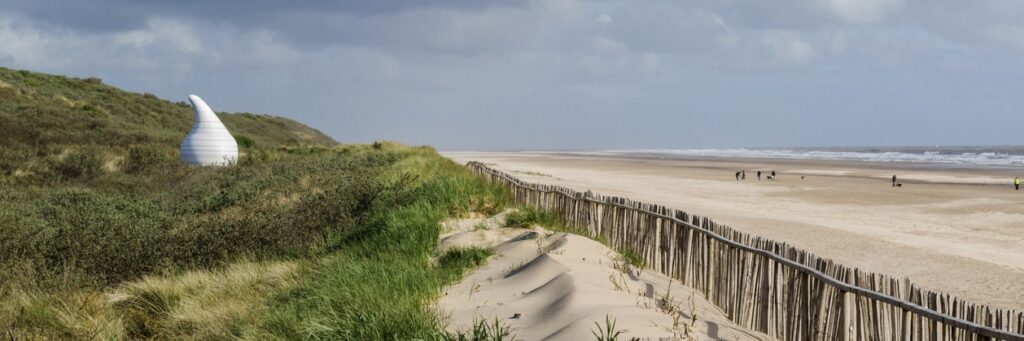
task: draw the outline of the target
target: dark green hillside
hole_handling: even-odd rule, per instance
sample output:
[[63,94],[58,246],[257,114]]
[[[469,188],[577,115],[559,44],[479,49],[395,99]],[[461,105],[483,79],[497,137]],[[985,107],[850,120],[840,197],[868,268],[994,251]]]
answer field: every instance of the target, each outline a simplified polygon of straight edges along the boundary
[[220,115],[245,152],[238,164],[227,167],[192,167],[177,162],[177,145],[191,127],[191,107],[102,85],[98,82],[0,68],[0,339],[214,339],[335,339],[372,340],[443,339],[442,320],[429,305],[444,286],[487,258],[487,249],[460,250],[454,255],[437,255],[435,249],[442,219],[470,212],[494,214],[509,201],[505,190],[476,176],[428,147],[408,147],[384,141],[367,145],[339,145],[316,130],[287,119],[249,114]]
[[[185,102],[170,102],[151,95],[128,92],[104,84],[97,78],[81,79],[0,68],[0,146],[1,172],[7,176],[20,169],[22,174],[44,174],[51,170],[37,163],[25,164],[44,156],[59,155],[69,152],[68,147],[93,152],[101,151],[100,162],[106,164],[128,155],[131,147],[141,147],[151,153],[166,154],[165,158],[176,158],[176,148],[192,126],[193,114],[190,105]],[[337,144],[334,140],[315,129],[285,118],[244,113],[234,114],[218,113],[222,120],[239,141],[243,154],[255,148],[278,148],[284,146],[317,145],[327,146]],[[106,167],[110,169],[120,168],[116,162]]]

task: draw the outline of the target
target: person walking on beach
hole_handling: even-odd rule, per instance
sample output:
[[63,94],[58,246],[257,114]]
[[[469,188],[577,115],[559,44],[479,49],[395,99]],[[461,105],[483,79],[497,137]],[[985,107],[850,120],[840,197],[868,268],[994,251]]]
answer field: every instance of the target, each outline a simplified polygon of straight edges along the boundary
[[741,172],[739,171],[738,170],[735,174],[735,177],[738,182],[740,180],[740,176]]
[[745,180],[745,170],[741,170],[741,180]]
[[1021,179],[1019,177],[1015,177],[1014,182],[1015,190],[1019,190],[1020,188],[1021,183]]
[[897,183],[897,178],[895,174],[892,177],[892,187],[896,187]]
[[756,174],[757,176],[758,181],[762,180],[761,179],[761,175],[762,173],[759,169]]
[[773,170],[771,172],[771,178],[772,180],[776,180],[776,172],[777,171]]

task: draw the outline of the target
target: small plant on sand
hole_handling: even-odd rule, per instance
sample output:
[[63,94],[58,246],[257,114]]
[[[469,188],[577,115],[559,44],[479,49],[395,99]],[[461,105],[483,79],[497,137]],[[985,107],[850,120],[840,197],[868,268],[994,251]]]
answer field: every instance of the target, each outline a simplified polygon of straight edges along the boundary
[[696,308],[693,296],[690,296],[688,300],[689,306],[689,312],[690,320],[688,324],[681,324],[680,320],[682,317],[682,312],[677,308],[679,307],[674,308],[673,317],[673,334],[677,337],[684,337],[689,340],[695,340],[694,332],[695,330],[695,325],[698,319],[698,316],[696,312]]
[[593,330],[592,333],[598,341],[616,341],[620,336],[629,330],[617,329],[615,319],[606,314],[606,318],[604,326],[595,321],[596,330]]
[[613,286],[616,291],[622,291],[628,293],[632,293],[630,289],[627,281],[624,275],[620,272],[616,278],[616,274],[609,274],[609,279]]
[[493,254],[493,250],[488,248],[470,247],[465,248],[453,248],[448,250],[440,257],[439,262],[442,263],[464,264],[475,267],[484,264],[489,257]]
[[672,326],[673,336],[679,338],[689,336],[689,329],[684,326],[681,322],[683,316],[678,306],[675,305],[674,298],[671,294],[672,280],[670,277],[668,288],[663,296],[657,299],[657,307],[663,312],[671,316],[672,318]]
[[637,270],[637,277],[641,274],[646,265],[646,262],[644,258],[638,254],[629,250],[624,250],[621,255],[622,261],[627,265]]
[[671,295],[672,281],[671,277],[665,294],[657,298],[656,303],[658,309],[662,312],[672,317],[672,325],[673,337],[678,338],[682,338],[688,340],[694,340],[694,330],[697,319],[696,308],[693,296],[690,296],[688,300],[689,306],[689,323],[684,323],[683,318],[687,315],[684,315],[681,308],[675,304],[675,298]]
[[564,229],[564,225],[561,218],[556,212],[542,210],[529,206],[524,206],[506,215],[505,227],[529,228],[534,225],[539,225],[550,229],[557,230]]
[[504,277],[508,277],[509,276],[514,272],[519,269],[524,265],[526,264],[526,260],[523,260],[512,264],[507,268],[503,271]]
[[678,307],[675,306],[674,302],[674,298],[671,294],[672,283],[673,279],[670,277],[668,288],[663,296],[658,299],[658,308],[663,312],[668,314],[672,314],[678,311]]
[[475,293],[479,292],[481,287],[479,283],[474,281],[473,284],[470,289],[470,293],[469,297],[472,298],[472,295]]
[[[642,267],[637,267],[625,257],[620,257],[618,261],[613,262],[612,266],[616,270],[622,275],[626,275],[639,277],[642,273]],[[633,273],[634,267],[636,270],[636,274]]]
[[552,177],[551,175],[543,173],[532,171],[522,171],[514,170],[513,173],[536,176],[543,177]]
[[642,292],[638,292],[636,296],[636,298],[635,302],[637,306],[642,308],[645,309],[653,309],[652,302],[651,304],[652,299],[648,297]]
[[486,320],[479,320],[475,322],[471,330],[467,331],[459,331],[455,333],[444,333],[439,339],[446,341],[499,341],[508,340],[513,341],[517,340],[514,334],[512,334],[509,326],[501,324],[501,321],[495,318],[491,324]]

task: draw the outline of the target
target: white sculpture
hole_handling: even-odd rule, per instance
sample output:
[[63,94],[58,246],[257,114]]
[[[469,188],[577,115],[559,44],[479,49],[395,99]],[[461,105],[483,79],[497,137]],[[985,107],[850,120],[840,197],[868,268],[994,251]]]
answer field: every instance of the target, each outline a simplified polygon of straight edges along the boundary
[[209,106],[199,97],[190,94],[189,99],[195,111],[195,119],[192,129],[180,146],[180,157],[181,161],[188,164],[203,165],[227,165],[234,164],[238,157],[238,147],[234,138]]

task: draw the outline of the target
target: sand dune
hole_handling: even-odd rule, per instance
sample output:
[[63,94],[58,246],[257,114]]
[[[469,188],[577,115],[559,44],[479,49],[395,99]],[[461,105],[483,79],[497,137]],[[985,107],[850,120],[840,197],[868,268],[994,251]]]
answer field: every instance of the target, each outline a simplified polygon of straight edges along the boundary
[[[666,205],[709,217],[740,230],[786,242],[861,269],[909,278],[924,287],[949,293],[974,302],[1005,308],[1024,309],[1024,190],[1015,192],[1009,184],[1015,174],[1013,170],[929,168],[917,165],[801,160],[714,159],[700,160],[668,160],[530,153],[445,153],[458,161],[480,160],[504,171],[520,171],[515,175],[529,182],[547,183]],[[780,173],[777,181],[756,181],[752,169],[775,169]],[[888,184],[892,174],[897,174],[905,186],[895,189]],[[747,181],[736,181],[733,174],[740,169],[747,169]],[[1001,186],[987,184],[1001,178]]]
[[450,232],[441,237],[441,249],[471,246],[494,247],[495,253],[487,263],[447,290],[438,303],[438,308],[450,316],[448,330],[466,330],[478,319],[498,319],[510,327],[517,338],[524,340],[594,340],[593,332],[606,325],[606,317],[614,318],[617,329],[627,330],[620,339],[638,338],[656,340],[675,337],[703,340],[765,340],[766,336],[737,327],[728,320],[723,313],[692,290],[671,281],[666,277],[649,271],[638,271],[622,264],[616,253],[599,243],[587,238],[571,234],[547,232],[541,228],[523,229],[497,227],[502,218],[470,219],[449,224]]

